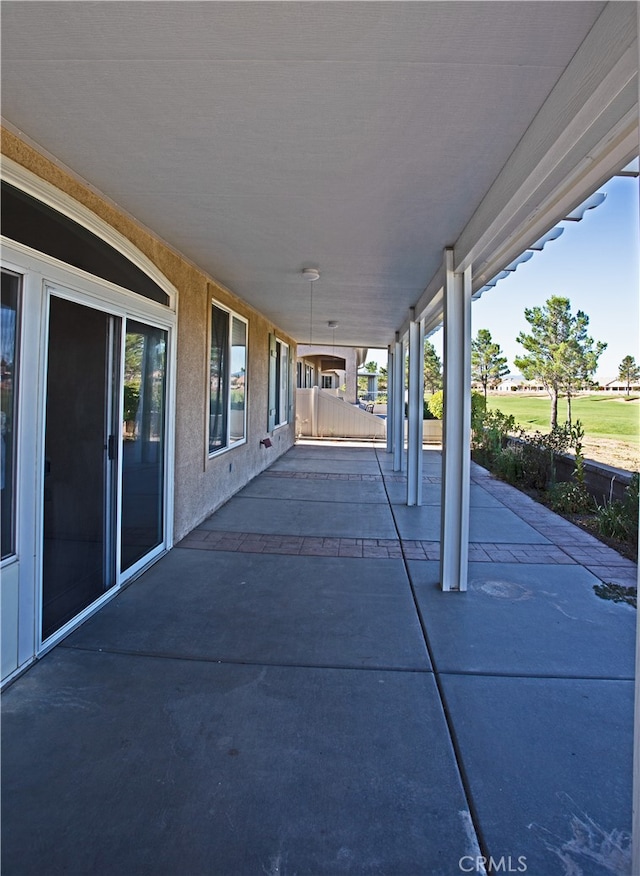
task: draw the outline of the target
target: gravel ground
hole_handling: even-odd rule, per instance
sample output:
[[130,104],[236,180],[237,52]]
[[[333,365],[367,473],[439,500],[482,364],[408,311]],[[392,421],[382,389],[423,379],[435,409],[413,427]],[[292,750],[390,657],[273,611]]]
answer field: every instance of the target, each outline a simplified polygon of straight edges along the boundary
[[583,440],[583,450],[585,458],[628,471],[640,471],[640,447],[636,444],[613,439],[599,438],[589,438],[585,436]]

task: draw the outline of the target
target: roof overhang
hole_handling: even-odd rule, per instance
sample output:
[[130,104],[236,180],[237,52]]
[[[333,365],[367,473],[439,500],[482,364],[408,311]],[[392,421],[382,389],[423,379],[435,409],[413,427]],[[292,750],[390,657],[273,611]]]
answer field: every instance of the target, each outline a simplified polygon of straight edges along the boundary
[[[6,126],[68,168],[299,341],[308,337],[311,316],[314,341],[381,348],[406,332],[411,314],[424,319],[427,333],[442,319],[443,249],[453,247],[455,271],[471,266],[475,292],[638,152],[637,4],[633,2],[275,2],[12,2],[3,2],[2,103]],[[301,273],[304,267],[320,268],[313,292]],[[340,327],[336,338],[328,326],[336,320]]]

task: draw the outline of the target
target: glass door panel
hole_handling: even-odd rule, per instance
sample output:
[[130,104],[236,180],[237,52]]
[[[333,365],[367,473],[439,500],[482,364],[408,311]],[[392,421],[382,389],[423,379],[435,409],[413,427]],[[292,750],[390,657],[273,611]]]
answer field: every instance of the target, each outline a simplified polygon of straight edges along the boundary
[[124,397],[122,433],[122,485],[121,572],[127,570],[164,541],[165,414],[167,331],[127,319],[126,328],[124,375]]
[[46,639],[98,598],[115,583],[113,540],[114,479],[115,475],[114,446],[111,425],[113,417],[115,376],[113,348],[121,320],[101,311],[51,295],[50,300],[45,445],[42,639]]
[[18,275],[2,270],[0,318],[0,454],[0,502],[1,560],[16,553],[15,536],[15,468],[17,444],[17,360],[18,328],[20,312],[20,293],[21,279]]

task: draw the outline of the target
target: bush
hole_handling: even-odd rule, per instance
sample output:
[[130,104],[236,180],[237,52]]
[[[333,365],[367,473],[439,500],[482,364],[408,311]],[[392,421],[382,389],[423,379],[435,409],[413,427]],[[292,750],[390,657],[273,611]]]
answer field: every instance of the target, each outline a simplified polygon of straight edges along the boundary
[[576,514],[585,512],[593,507],[593,502],[586,490],[584,486],[576,482],[569,482],[554,483],[546,495],[550,506],[553,510],[563,514]]
[[[485,413],[485,402],[483,394],[476,391],[471,391],[471,411],[472,429],[476,422],[482,419]],[[440,420],[443,418],[444,406],[444,395],[441,389],[428,399],[427,406],[429,411],[433,417]]]
[[427,402],[427,408],[434,418],[442,420],[443,416],[443,410],[444,406],[443,401],[443,391],[441,390],[432,395]]
[[[521,454],[514,448],[508,448],[510,452],[506,453],[509,438],[509,434],[515,430],[515,421],[512,415],[505,415],[498,409],[490,411],[484,411],[482,418],[477,418],[473,424],[473,435],[472,444],[476,461],[495,472],[499,476],[512,483],[516,483],[519,479],[521,472]],[[503,459],[503,450],[505,454]]]
[[639,501],[639,487],[640,475],[636,472],[633,476],[630,484],[626,489],[622,500],[617,500],[597,507],[597,517],[599,529],[602,535],[628,541],[633,545],[638,545]]
[[496,475],[510,484],[516,485],[522,481],[522,452],[521,448],[517,446],[507,445],[506,447],[498,449],[494,458],[493,470]]
[[428,420],[433,420],[437,419],[434,414],[430,411],[429,406],[429,400],[424,398],[423,407],[423,419]]
[[556,481],[556,457],[566,452],[572,444],[572,429],[566,424],[552,430],[548,434],[535,432],[533,436],[525,436],[521,433],[523,453],[523,484],[528,487],[542,491],[549,489]]

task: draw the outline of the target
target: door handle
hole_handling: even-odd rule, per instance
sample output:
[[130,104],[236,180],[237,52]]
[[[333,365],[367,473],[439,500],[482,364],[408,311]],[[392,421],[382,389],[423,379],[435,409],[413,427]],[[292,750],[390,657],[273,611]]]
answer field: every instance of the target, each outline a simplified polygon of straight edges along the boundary
[[116,435],[109,435],[107,445],[107,456],[108,460],[114,460],[116,457]]

